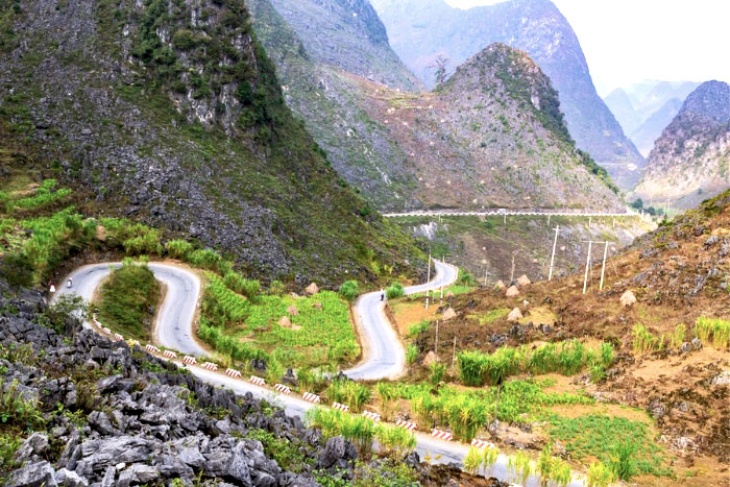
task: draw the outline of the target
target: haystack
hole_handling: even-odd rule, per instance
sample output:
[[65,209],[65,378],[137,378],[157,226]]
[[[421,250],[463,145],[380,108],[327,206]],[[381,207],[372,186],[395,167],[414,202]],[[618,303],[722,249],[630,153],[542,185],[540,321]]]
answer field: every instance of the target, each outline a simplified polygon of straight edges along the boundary
[[278,321],[278,325],[285,328],[290,328],[292,327],[292,323],[288,317],[284,316]]
[[521,275],[517,280],[517,284],[521,287],[527,286],[531,284],[531,280],[525,275]]
[[506,287],[505,283],[501,280],[499,280],[495,285],[496,288],[500,290],[502,290],[506,289]]
[[506,297],[510,298],[519,296],[520,293],[517,287],[515,286],[511,286],[506,292]]
[[514,308],[509,314],[507,318],[508,323],[509,322],[516,322],[523,318],[523,314],[519,308]]
[[623,307],[630,307],[637,302],[637,300],[633,292],[629,290],[628,290],[621,296],[620,301]]
[[305,293],[312,295],[317,294],[319,291],[319,289],[315,282],[313,282],[305,289]]
[[286,311],[287,311],[288,314],[292,316],[298,316],[298,309],[294,306],[289,306]]
[[442,317],[443,321],[447,321],[451,319],[456,318],[457,314],[455,310],[453,308],[449,308],[443,313]]

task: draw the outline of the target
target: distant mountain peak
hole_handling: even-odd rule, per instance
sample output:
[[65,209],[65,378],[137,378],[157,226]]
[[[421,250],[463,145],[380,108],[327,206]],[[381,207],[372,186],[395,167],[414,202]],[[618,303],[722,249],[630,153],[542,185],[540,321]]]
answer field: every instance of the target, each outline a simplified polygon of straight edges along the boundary
[[690,114],[694,114],[703,116],[720,123],[725,123],[730,121],[730,85],[724,82],[714,80],[703,83],[693,92],[689,95],[679,113],[680,117]]
[[590,153],[597,162],[607,168],[617,183],[624,188],[632,187],[638,180],[645,161],[634,145],[626,137],[623,130],[596,91],[590,76],[588,66],[576,35],[557,7],[549,0],[517,0],[463,10],[450,7],[442,0],[370,0],[387,27],[391,45],[408,67],[428,85],[433,84],[433,60],[439,55],[449,58],[453,65],[458,65],[496,41],[525,51],[551,79],[553,85],[560,94],[561,107],[571,134],[580,148]]
[[657,140],[650,155],[646,174],[636,189],[634,196],[647,200],[662,201],[679,208],[689,208],[710,197],[730,187],[730,86],[725,82],[709,81],[702,84],[688,96],[678,114]]

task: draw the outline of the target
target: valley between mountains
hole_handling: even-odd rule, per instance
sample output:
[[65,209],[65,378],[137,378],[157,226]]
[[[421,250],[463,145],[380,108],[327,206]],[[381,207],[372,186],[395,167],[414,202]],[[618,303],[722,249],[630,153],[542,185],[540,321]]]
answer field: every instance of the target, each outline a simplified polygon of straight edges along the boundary
[[577,34],[552,0],[518,0],[460,10],[438,0],[0,0],[0,485],[11,487],[230,487],[503,487],[730,486],[730,89],[724,81],[648,81],[599,97]]

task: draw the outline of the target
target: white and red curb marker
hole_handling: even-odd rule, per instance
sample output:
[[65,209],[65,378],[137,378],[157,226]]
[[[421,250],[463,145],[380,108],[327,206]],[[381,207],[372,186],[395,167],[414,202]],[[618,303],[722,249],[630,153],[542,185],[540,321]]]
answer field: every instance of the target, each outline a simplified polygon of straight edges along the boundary
[[397,426],[402,427],[408,430],[409,431],[414,431],[417,427],[416,423],[406,421],[402,420],[397,420],[396,423]]
[[240,379],[242,376],[241,372],[237,371],[238,370],[230,369],[230,368],[225,371],[226,375],[235,378]]
[[453,439],[453,435],[451,433],[444,431],[436,429],[434,429],[431,433],[432,436],[438,439],[449,441]]
[[377,413],[367,411],[363,411],[361,415],[378,423],[381,419],[381,415]]
[[118,341],[122,341],[124,340],[123,336],[117,333],[116,332],[113,336],[113,341],[118,342]]
[[319,404],[321,401],[321,399],[319,395],[307,392],[303,392],[303,399],[307,401],[315,404]]
[[282,393],[287,395],[291,394],[291,389],[288,387],[282,384],[275,384],[274,387],[275,390]]
[[491,442],[485,440],[473,439],[471,443],[472,446],[479,449],[486,448],[496,448],[496,446]]
[[[101,329],[103,332],[109,335],[113,334],[112,333],[110,329],[106,327],[105,327]],[[99,324],[97,321],[97,325]]]
[[263,386],[267,385],[266,384],[265,380],[259,377],[255,376],[251,376],[250,381],[252,383],[256,385]]
[[165,350],[162,355],[166,358],[171,359],[175,359],[177,358],[177,354],[174,352],[169,350]]
[[337,402],[335,402],[332,404],[332,408],[346,412],[350,411],[349,410],[349,406],[341,404]]
[[160,353],[160,352],[159,348],[153,345],[148,343],[145,347],[145,349],[147,352],[154,353]]
[[217,371],[218,369],[218,365],[210,362],[205,362],[200,365],[200,366],[205,369],[212,371]]
[[197,359],[196,361],[195,357],[189,356],[185,356],[182,358],[182,362],[187,365],[197,365]]

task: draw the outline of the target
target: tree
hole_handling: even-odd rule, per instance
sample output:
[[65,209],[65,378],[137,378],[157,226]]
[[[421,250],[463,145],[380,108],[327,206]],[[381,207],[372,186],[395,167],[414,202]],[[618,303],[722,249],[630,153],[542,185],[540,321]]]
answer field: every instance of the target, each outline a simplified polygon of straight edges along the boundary
[[439,54],[434,61],[429,67],[434,70],[434,79],[437,86],[443,84],[449,76],[448,67],[449,59],[444,56]]

